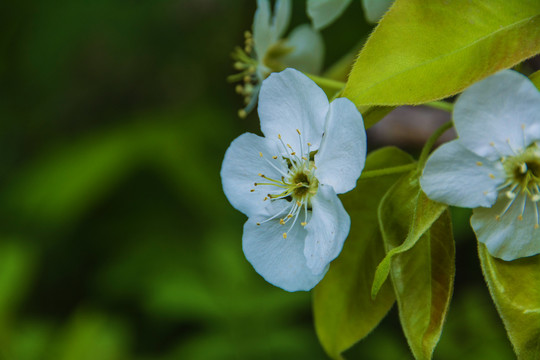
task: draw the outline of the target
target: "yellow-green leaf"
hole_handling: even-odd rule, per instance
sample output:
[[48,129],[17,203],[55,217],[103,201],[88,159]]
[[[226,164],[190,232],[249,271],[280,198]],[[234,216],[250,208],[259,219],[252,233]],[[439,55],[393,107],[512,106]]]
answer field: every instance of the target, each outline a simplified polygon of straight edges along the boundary
[[[377,300],[373,301],[370,296],[370,290],[375,268],[384,255],[384,248],[377,221],[377,210],[380,200],[394,182],[399,178],[400,174],[389,176],[360,180],[355,190],[342,196],[343,203],[351,217],[352,222],[349,236],[339,257],[331,264],[330,269],[323,280],[313,291],[313,304],[316,330],[323,348],[333,359],[341,359],[341,353],[363,338],[376,326],[389,310],[395,300],[390,283],[383,287]],[[372,152],[367,158],[365,170],[370,170],[406,164],[413,161],[409,155],[396,148],[391,147]]]
[[373,297],[377,296],[379,290],[389,275],[392,257],[400,253],[410,250],[438,218],[447,207],[446,205],[432,201],[421,191],[416,174],[414,172],[403,178],[390,189],[381,202],[379,209],[379,220],[383,237],[386,243],[394,244],[385,257],[378,266],[374,277],[373,286],[371,292]]
[[399,315],[403,330],[415,359],[430,359],[441,334],[452,291],[455,271],[455,253],[450,216],[447,206],[430,201],[420,189],[414,173],[400,180],[384,197],[379,208],[379,220],[384,241],[388,251],[384,264],[388,264],[398,304]]
[[484,244],[479,243],[478,250],[484,276],[488,285],[491,295],[504,324],[517,356],[521,360],[540,360],[540,255],[507,262],[493,257],[488,252]]
[[540,52],[540,1],[536,0],[397,0],[382,20],[360,53],[343,94],[358,105],[387,105],[420,104],[451,96],[462,91],[470,85],[502,69],[510,67]]

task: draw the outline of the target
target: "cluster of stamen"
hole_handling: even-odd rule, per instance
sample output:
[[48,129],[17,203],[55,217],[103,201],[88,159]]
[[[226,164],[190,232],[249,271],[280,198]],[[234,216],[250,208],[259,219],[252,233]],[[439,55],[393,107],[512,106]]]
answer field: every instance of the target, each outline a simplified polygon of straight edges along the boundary
[[[307,143],[307,151],[305,154],[300,131],[297,129],[298,136],[300,140],[300,153],[296,152],[290,144],[285,144],[280,135],[277,135],[283,149],[283,153],[279,155],[275,155],[268,159],[259,151],[259,156],[267,162],[281,175],[281,179],[274,179],[259,173],[258,176],[266,180],[265,182],[255,182],[253,186],[269,186],[273,189],[266,196],[262,201],[275,201],[280,200],[289,202],[290,206],[285,207],[284,210],[265,220],[263,223],[278,218],[281,225],[285,225],[291,221],[289,229],[283,233],[283,238],[287,238],[287,234],[295,224],[301,213],[304,212],[304,218],[300,225],[306,226],[308,222],[308,214],[311,210],[311,198],[316,194],[318,187],[318,181],[315,175],[316,167],[310,153],[311,143]],[[283,168],[284,161],[287,165],[287,170]],[[255,188],[249,191],[254,192]]]
[[239,72],[228,77],[228,81],[233,82],[242,82],[235,87],[237,93],[243,96],[244,100],[245,108],[239,110],[238,115],[244,119],[253,108],[256,102],[256,96],[255,89],[258,85],[257,70],[258,62],[253,53],[254,40],[252,34],[248,31],[244,32],[245,40],[244,48],[238,47],[235,49],[231,56],[235,60],[234,67]]
[[[508,138],[506,142],[513,155],[511,156],[501,156],[499,160],[502,165],[506,175],[505,182],[496,188],[497,192],[507,198],[507,203],[500,214],[495,216],[496,220],[500,220],[515,203],[519,200],[520,204],[521,212],[517,219],[521,221],[526,208],[527,201],[531,201],[534,205],[536,222],[533,228],[538,229],[540,221],[539,203],[540,199],[540,150],[535,142],[527,148],[525,138],[525,126],[522,124],[523,136],[523,148],[518,149],[514,149],[510,143]],[[493,142],[489,144],[498,151]],[[494,174],[489,174],[490,178],[495,178]],[[481,162],[476,165],[482,166]]]

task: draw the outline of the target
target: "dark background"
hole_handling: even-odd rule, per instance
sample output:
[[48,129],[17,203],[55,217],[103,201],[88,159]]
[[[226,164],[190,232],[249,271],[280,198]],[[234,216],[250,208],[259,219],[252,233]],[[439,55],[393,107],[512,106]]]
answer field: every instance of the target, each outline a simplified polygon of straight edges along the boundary
[[[52,2],[23,0],[0,3],[0,360],[157,359],[325,359],[313,329],[310,293],[289,293],[265,283],[245,260],[240,246],[244,216],[232,208],[222,193],[219,173],[223,155],[231,140],[245,131],[259,132],[256,113],[243,120],[235,116],[242,102],[225,78],[234,71],[229,53],[243,42],[243,31],[250,29],[256,2],[204,0],[191,1],[61,0]],[[509,359],[514,357],[481,276],[472,235],[468,227],[468,211],[457,211],[457,286],[443,336],[434,356],[438,359]],[[379,327],[349,352],[349,358],[380,359],[411,359],[394,308]],[[341,19],[323,32],[327,50],[326,65],[330,66],[373,30],[364,22],[360,2],[355,2]],[[293,26],[307,21],[302,0],[294,3]],[[400,140],[399,145],[415,153],[420,145],[414,140]],[[384,128],[377,130],[377,144],[385,143]],[[445,115],[432,109],[434,119]],[[396,115],[410,117],[411,109]]]

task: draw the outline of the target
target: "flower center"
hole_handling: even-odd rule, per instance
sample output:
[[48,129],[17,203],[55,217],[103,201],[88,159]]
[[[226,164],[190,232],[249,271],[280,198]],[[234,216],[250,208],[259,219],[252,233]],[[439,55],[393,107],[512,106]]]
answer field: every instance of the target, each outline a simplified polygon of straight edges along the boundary
[[509,198],[512,198],[521,193],[525,195],[535,202],[540,200],[540,150],[535,143],[523,151],[515,156],[501,159],[503,165],[506,173],[506,181],[505,183],[509,189],[506,193]]
[[523,220],[523,215],[527,205],[527,200],[532,201],[536,216],[536,223],[533,228],[537,229],[540,227],[539,223],[540,221],[538,203],[540,200],[540,150],[535,142],[524,150],[514,151],[515,156],[503,157],[500,160],[506,175],[506,179],[504,183],[497,188],[509,199],[501,214],[496,216],[497,221],[501,219],[515,202],[519,197],[521,210],[518,220]]
[[[317,193],[319,182],[315,175],[316,168],[314,161],[314,153],[310,153],[311,143],[307,143],[307,151],[305,155],[300,131],[296,130],[299,136],[300,142],[300,153],[298,154],[289,144],[285,144],[278,134],[278,139],[280,140],[283,150],[281,154],[272,156],[271,160],[264,157],[262,153],[258,154],[282,175],[280,179],[274,179],[263,174],[257,174],[268,182],[255,182],[254,186],[269,186],[269,191],[263,201],[285,201],[289,203],[281,212],[264,221],[265,222],[278,218],[281,225],[285,225],[292,220],[289,230],[283,233],[283,237],[287,238],[287,232],[291,230],[301,213],[304,212],[304,219],[301,223],[302,226],[306,226],[308,222],[308,216],[311,212],[311,199]],[[255,188],[249,191],[254,192]]]

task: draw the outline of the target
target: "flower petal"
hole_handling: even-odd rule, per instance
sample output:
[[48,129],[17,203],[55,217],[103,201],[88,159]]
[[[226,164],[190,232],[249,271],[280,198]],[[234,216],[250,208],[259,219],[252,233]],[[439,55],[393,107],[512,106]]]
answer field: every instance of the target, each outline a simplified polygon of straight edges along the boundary
[[[515,199],[513,204],[504,215],[501,215],[511,200],[502,194],[492,208],[478,208],[473,210],[473,215],[471,218],[471,224],[479,241],[485,244],[488,250],[491,255],[502,259],[508,261],[530,256],[540,253],[540,228],[537,227],[538,221],[538,204],[528,199],[526,195],[519,196]],[[498,214],[501,220],[495,219]],[[526,203],[524,209],[524,202],[526,198]],[[519,217],[523,213],[521,221]]]
[[313,81],[299,71],[292,69],[287,69],[279,73],[272,73],[263,83],[260,92],[258,110],[262,131],[268,139],[276,139],[280,133],[284,142],[291,145],[295,152],[300,150],[300,140],[296,129],[301,130],[305,148],[307,142],[312,143],[312,151],[318,148],[324,129],[325,119],[329,105],[326,95]]
[[497,186],[504,182],[505,174],[500,164],[481,157],[465,148],[459,139],[442,145],[431,155],[426,164],[419,182],[422,189],[430,199],[455,206],[474,208],[479,206],[490,207],[495,203],[497,196]]
[[283,57],[282,62],[288,67],[294,68],[302,71],[314,74],[318,74],[322,68],[324,57],[324,44],[321,35],[308,24],[304,24],[295,28],[288,37],[286,45],[295,49]]
[[224,192],[230,203],[238,210],[249,216],[253,214],[258,213],[264,208],[264,199],[269,191],[269,186],[254,186],[254,182],[266,182],[257,174],[261,173],[273,179],[280,179],[282,175],[277,169],[270,165],[270,161],[279,168],[286,172],[287,168],[281,157],[275,160],[271,157],[279,153],[277,150],[277,144],[269,140],[250,133],[245,133],[234,140],[226,151],[221,170],[221,176]]
[[320,184],[316,195],[312,199],[312,216],[305,228],[307,231],[307,236],[305,242],[304,254],[307,261],[307,265],[315,275],[326,272],[331,261],[337,257],[341,251],[345,240],[350,230],[350,218],[343,206],[340,200],[331,186]]
[[326,122],[326,126],[320,149],[315,156],[315,163],[317,167],[316,176],[320,183],[331,185],[336,193],[344,193],[354,188],[364,166],[366,155],[366,134],[361,114],[353,103],[349,100],[345,98],[338,98],[331,103]]
[[282,37],[288,26],[290,21],[291,13],[291,0],[277,0],[274,6],[273,31],[278,39],[279,38]]
[[270,45],[275,41],[274,36],[277,40],[276,34],[273,34],[273,29],[271,28],[270,19],[271,14],[270,11],[270,5],[269,0],[257,0],[257,9],[254,16],[253,28],[253,32],[254,48],[256,53],[258,57],[263,57],[267,50]]
[[306,235],[306,230],[297,222],[288,234],[287,239],[283,238],[284,229],[288,231],[288,225],[280,225],[278,219],[256,225],[257,221],[261,222],[263,218],[252,217],[244,224],[243,243],[243,250],[247,259],[259,274],[264,277],[266,281],[285,290],[290,291],[310,290],[325,276],[324,272],[315,275],[306,264],[306,259],[304,255],[304,242]]
[[524,148],[540,138],[540,93],[528,78],[512,70],[505,70],[489,77],[471,86],[459,97],[454,107],[454,121],[456,129],[464,146],[481,156],[487,157],[493,160],[499,158],[503,155],[514,155],[514,151]]
[[308,15],[312,20],[313,26],[317,29],[321,29],[329,25],[343,13],[348,6],[352,0],[307,0],[307,11]]

